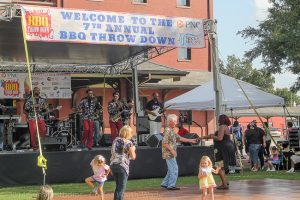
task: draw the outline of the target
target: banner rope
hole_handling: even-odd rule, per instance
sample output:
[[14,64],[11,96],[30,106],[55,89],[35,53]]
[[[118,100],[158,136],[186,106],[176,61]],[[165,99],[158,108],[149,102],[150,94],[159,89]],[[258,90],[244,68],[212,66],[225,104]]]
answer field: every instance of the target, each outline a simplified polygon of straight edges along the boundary
[[25,18],[23,21],[23,17],[20,18],[21,22],[22,30],[24,44],[26,60],[26,64],[28,69],[28,77],[30,85],[31,97],[33,100],[33,107],[35,118],[35,122],[37,133],[38,142],[39,148],[39,155],[37,159],[37,166],[42,168],[43,176],[43,185],[45,185],[46,179],[47,160],[43,155],[42,148],[41,149],[40,133],[39,129],[38,124],[36,109],[36,104],[33,92],[32,77],[30,66],[29,58],[29,54],[26,37],[25,30],[25,25],[24,20],[26,20]]

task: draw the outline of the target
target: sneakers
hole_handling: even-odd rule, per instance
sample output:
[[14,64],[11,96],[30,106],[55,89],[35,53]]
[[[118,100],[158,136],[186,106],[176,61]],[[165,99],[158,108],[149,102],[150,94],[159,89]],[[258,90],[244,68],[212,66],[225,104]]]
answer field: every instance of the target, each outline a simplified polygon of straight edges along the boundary
[[276,171],[276,170],[277,169],[273,168],[269,171],[273,172]]
[[180,190],[180,188],[176,187],[169,187],[171,188],[167,188],[167,190]]
[[291,170],[285,171],[288,173],[294,173],[295,172],[294,168],[289,169]]
[[167,186],[163,185],[162,185],[159,187],[167,189]]
[[92,194],[97,195],[98,193],[98,187],[95,187],[92,192]]
[[268,172],[272,170],[268,168],[266,171]]

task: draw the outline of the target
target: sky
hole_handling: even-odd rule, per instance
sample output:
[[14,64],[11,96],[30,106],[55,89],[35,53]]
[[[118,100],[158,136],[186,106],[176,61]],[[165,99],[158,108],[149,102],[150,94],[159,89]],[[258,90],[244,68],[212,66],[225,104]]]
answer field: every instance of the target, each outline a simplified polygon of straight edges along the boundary
[[[217,22],[218,43],[219,53],[219,58],[225,62],[228,56],[233,54],[240,58],[243,58],[244,52],[252,48],[252,43],[247,39],[243,39],[240,35],[236,35],[237,32],[244,29],[249,26],[255,27],[260,23],[258,22],[266,19],[267,15],[267,9],[271,6],[268,0],[214,0],[214,15]],[[275,79],[275,84],[273,85],[277,88],[281,88],[288,87],[292,86],[295,81],[297,76],[289,72],[285,72],[284,74],[278,74],[274,75]],[[263,65],[258,58],[253,62],[253,66],[258,69],[263,67]]]

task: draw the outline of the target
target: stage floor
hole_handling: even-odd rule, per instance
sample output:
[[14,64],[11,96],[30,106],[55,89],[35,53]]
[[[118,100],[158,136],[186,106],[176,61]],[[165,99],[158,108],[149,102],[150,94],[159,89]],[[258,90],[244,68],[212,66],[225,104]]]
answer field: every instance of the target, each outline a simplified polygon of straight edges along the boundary
[[[110,148],[108,147],[94,148],[93,150],[69,149],[66,151],[44,152],[44,155],[47,160],[47,174],[46,179],[48,184],[61,183],[73,183],[84,182],[84,179],[92,174],[90,163],[94,156],[100,154],[104,156],[109,164],[110,154]],[[37,167],[37,160],[38,152],[34,152],[27,150],[19,150],[15,151],[4,151],[0,153],[0,158],[1,162],[0,167],[0,186],[33,185],[43,183],[43,176],[41,168]],[[166,173],[167,168],[165,162],[161,156],[161,148],[154,148],[145,146],[137,147],[137,158],[135,161],[131,161],[129,178],[148,178],[163,177]],[[213,159],[213,147],[197,146],[181,146],[177,148],[178,154],[177,160],[179,168],[179,175],[196,175],[198,171],[199,160],[203,155],[207,155]]]
[[[230,182],[230,190],[215,190],[215,199],[230,200],[251,200],[255,199],[260,200],[268,200],[272,199],[277,200],[298,200],[300,195],[300,181],[269,179],[262,180],[249,180]],[[134,199],[143,200],[180,200],[184,199],[193,200],[197,200],[201,199],[199,190],[198,185],[193,185],[189,186],[181,187],[181,190],[177,191],[170,191],[163,189],[152,190],[132,191],[125,191],[125,199],[130,200],[136,200]],[[53,200],[95,200],[99,199],[99,196],[89,195],[66,195],[64,196],[55,196]],[[111,193],[105,193],[105,200],[113,200],[113,194]],[[207,199],[211,199],[208,196]]]

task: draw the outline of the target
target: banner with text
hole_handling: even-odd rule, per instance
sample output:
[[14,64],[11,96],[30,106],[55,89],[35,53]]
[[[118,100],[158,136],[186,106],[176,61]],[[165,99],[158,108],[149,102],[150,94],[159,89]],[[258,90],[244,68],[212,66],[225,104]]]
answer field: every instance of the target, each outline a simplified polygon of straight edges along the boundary
[[[41,91],[41,96],[45,98],[52,99],[71,99],[71,79],[70,74],[58,74],[36,73],[32,75],[32,81],[33,87],[39,87]],[[0,99],[20,99],[25,97],[25,96],[30,94],[30,85],[28,75],[24,73],[0,73]]]
[[26,40],[33,41],[65,42],[78,43],[110,44],[117,45],[148,46],[163,46],[174,47],[201,48],[205,47],[205,43],[203,27],[203,20],[190,18],[178,17],[167,17],[161,16],[141,15],[129,13],[122,13],[99,11],[91,11],[38,7],[22,6],[22,16],[23,22],[26,28]]

